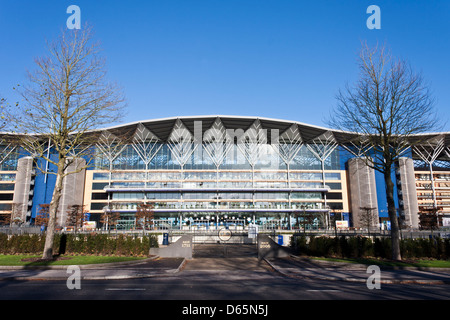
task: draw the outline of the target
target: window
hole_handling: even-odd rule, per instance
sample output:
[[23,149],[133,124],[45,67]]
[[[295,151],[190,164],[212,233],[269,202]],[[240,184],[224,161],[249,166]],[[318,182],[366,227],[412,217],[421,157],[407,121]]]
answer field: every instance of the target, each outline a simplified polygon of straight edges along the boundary
[[97,172],[93,174],[93,180],[109,180],[109,173],[105,172]]
[[16,185],[13,184],[0,184],[0,191],[12,191],[14,190],[14,186]]
[[12,204],[6,204],[0,203],[0,211],[10,211],[12,208]]
[[128,192],[124,193],[113,193],[112,195],[112,199],[115,200],[143,200],[144,198],[144,193],[137,193],[131,192]]
[[341,174],[339,173],[326,172],[325,175],[325,179],[328,180],[341,180]]
[[13,200],[13,194],[0,194],[0,201],[9,201]]
[[111,179],[114,180],[144,180],[146,179],[145,172],[113,172],[111,175]]
[[16,174],[0,174],[0,181],[14,181],[16,178]]
[[341,183],[326,183],[327,186],[330,187],[331,190],[338,190],[342,189],[342,187]]
[[103,207],[107,206],[107,203],[91,203],[91,208],[89,209],[94,210],[103,210]]
[[108,198],[108,194],[106,193],[92,193],[92,195],[91,199],[94,200],[107,200]]
[[328,198],[326,199],[333,200],[342,200],[342,193],[338,192],[340,193],[327,193],[326,197]]
[[92,189],[95,190],[103,190],[106,186],[110,185],[107,183],[93,183]]

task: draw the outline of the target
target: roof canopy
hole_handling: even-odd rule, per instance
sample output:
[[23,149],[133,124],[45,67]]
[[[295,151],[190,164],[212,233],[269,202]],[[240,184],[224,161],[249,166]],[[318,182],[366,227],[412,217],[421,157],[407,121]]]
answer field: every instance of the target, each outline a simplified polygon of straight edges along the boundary
[[[106,131],[124,140],[131,142],[136,135],[142,136],[144,131],[146,136],[151,136],[153,141],[166,142],[173,138],[173,133],[177,128],[181,128],[188,134],[193,137],[201,130],[202,138],[206,131],[214,127],[218,132],[226,130],[241,130],[246,133],[250,128],[264,131],[267,136],[267,142],[271,143],[272,135],[275,133],[285,141],[291,139],[296,139],[305,144],[315,143],[323,137],[327,137],[328,142],[331,138],[334,143],[341,145],[347,144],[351,141],[361,136],[359,134],[306,124],[299,122],[260,117],[242,116],[211,115],[207,116],[184,116],[140,121],[91,131],[87,134],[97,137]],[[413,135],[407,138],[416,142],[419,140],[421,145],[427,148],[432,148],[436,145],[435,141],[442,142],[443,146],[442,152],[439,153],[439,160],[450,161],[450,133],[430,133]],[[421,158],[413,148],[413,158],[417,159]],[[8,140],[11,134],[3,133],[3,140]],[[274,129],[278,131],[271,131]]]

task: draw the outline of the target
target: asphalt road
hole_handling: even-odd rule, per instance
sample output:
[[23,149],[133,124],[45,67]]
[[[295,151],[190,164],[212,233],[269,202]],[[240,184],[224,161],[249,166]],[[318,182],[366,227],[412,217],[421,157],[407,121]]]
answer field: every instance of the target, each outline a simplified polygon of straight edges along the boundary
[[13,300],[60,301],[64,300],[73,301],[83,300],[88,301],[146,301],[145,307],[167,308],[167,312],[178,315],[184,307],[192,303],[197,305],[207,301],[211,304],[224,302],[233,304],[246,303],[275,303],[278,307],[280,302],[283,310],[298,309],[300,300],[306,301],[306,308],[312,300],[336,300],[340,301],[369,300],[450,300],[449,284],[436,285],[402,284],[382,284],[380,289],[369,289],[364,282],[328,281],[287,277],[276,272],[266,263],[258,261],[249,247],[239,255],[235,250],[224,251],[222,246],[214,253],[210,247],[205,247],[203,252],[197,249],[197,255],[186,263],[180,272],[163,276],[138,279],[108,280],[82,280],[80,289],[69,289],[66,282],[62,280],[22,281],[0,280],[0,300],[10,300],[1,302],[1,306],[6,307]]
[[156,278],[91,281],[85,280],[81,282],[81,289],[68,289],[65,281],[0,281],[0,300],[6,300],[138,300],[348,300],[398,300],[419,299],[446,300],[450,299],[449,285],[382,284],[380,289],[368,289],[364,283],[287,278],[270,271],[209,271],[205,270],[200,273],[196,271],[185,270],[175,275]]

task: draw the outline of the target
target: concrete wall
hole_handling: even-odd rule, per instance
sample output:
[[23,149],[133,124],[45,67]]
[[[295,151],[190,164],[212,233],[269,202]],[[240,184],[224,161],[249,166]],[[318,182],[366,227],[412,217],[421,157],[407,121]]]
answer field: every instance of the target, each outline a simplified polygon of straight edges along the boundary
[[363,228],[367,227],[367,223],[364,222],[364,215],[366,215],[365,211],[361,209],[362,207],[369,208],[373,208],[373,216],[371,224],[372,227],[378,227],[378,208],[375,175],[374,170],[366,165],[363,159],[359,158],[353,158],[348,161],[348,173],[350,196],[352,219],[353,226],[359,228]]
[[410,226],[414,228],[418,228],[419,226],[418,212],[419,212],[415,179],[414,168],[413,160],[409,158],[404,157],[399,159],[399,165],[398,172],[400,180],[398,187],[399,204],[400,210],[400,215],[404,217],[404,222],[406,226]]
[[149,253],[151,255],[156,255],[162,257],[180,257],[188,259],[192,259],[192,235],[183,235],[176,241],[166,247],[154,248],[150,248]]
[[[57,221],[57,225],[61,225],[62,226],[66,225],[68,207],[74,205],[83,205],[84,186],[85,180],[85,169],[83,169],[79,172],[70,174],[65,177],[63,181],[63,192],[60,201],[58,212],[59,212]],[[74,161],[66,168],[66,172],[73,172],[78,170],[86,166],[86,161],[81,158],[77,158],[72,160]]]
[[31,216],[32,194],[31,186],[34,182],[33,178],[35,174],[33,168],[33,157],[23,157],[18,160],[16,178],[13,197],[13,209],[18,211],[18,215],[20,212],[20,217],[23,222],[26,222]]

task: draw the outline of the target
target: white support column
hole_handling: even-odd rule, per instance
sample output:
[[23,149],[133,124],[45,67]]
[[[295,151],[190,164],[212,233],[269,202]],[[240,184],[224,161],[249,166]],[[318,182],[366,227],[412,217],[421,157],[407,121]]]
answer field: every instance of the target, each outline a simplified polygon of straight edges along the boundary
[[[328,131],[322,134],[314,139],[313,139],[312,143],[307,144],[308,149],[316,156],[321,163],[322,179],[322,183],[324,188],[326,186],[325,181],[325,162],[326,160],[338,146],[338,144],[332,132]],[[329,214],[329,209],[327,204],[327,200],[326,193],[324,193],[324,205],[327,210],[328,208],[328,216]]]
[[435,184],[433,174],[433,170],[432,168],[433,164],[444,149],[445,147],[444,138],[443,134],[438,136],[430,139],[420,144],[413,146],[413,150],[421,159],[423,161],[429,166],[430,175],[430,179],[432,191],[433,205],[436,210],[437,208],[437,202],[436,197]]

